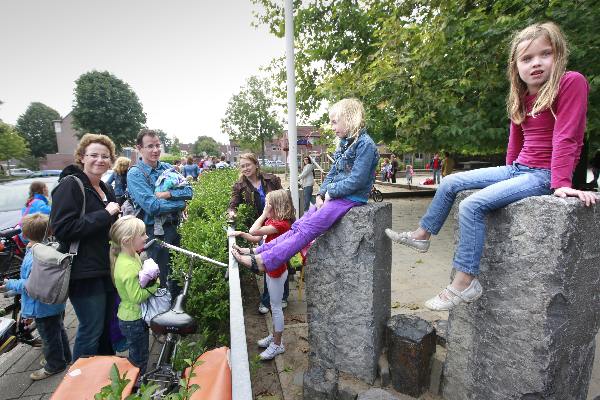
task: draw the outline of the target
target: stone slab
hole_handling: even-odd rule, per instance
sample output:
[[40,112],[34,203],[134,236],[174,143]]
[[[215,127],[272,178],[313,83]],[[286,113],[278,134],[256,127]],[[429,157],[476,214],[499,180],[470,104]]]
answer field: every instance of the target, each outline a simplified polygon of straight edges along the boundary
[[[562,199],[552,196],[541,196],[522,200],[488,215],[485,247],[481,264],[480,280],[484,289],[483,296],[473,304],[457,307],[450,312],[448,336],[448,355],[444,370],[443,385],[444,398],[448,400],[482,399],[490,400],[519,399],[585,399],[590,378],[594,356],[596,334],[600,325],[600,244],[600,206],[584,207],[578,199]],[[458,202],[468,193],[459,194]]]
[[384,343],[385,323],[390,316],[391,296],[390,282],[391,270],[391,244],[383,230],[391,225],[391,205],[387,203],[369,203],[352,209],[326,233],[317,239],[309,252],[305,274],[310,353],[309,358],[309,368],[316,367],[343,372],[372,384],[376,377],[378,360]]

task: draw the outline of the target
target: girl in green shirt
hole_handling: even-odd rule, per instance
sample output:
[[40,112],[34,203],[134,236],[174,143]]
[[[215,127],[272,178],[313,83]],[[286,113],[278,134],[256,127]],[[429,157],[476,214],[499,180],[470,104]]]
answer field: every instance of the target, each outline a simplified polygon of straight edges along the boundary
[[148,327],[142,317],[140,304],[156,291],[158,287],[158,281],[144,289],[140,284],[139,273],[142,268],[142,263],[138,253],[142,251],[147,239],[146,230],[143,221],[133,216],[125,216],[116,221],[110,229],[111,247],[110,254],[112,275],[115,286],[121,299],[117,314],[121,331],[126,338],[129,351],[129,361],[140,369],[140,376],[145,373],[149,356],[149,336]]

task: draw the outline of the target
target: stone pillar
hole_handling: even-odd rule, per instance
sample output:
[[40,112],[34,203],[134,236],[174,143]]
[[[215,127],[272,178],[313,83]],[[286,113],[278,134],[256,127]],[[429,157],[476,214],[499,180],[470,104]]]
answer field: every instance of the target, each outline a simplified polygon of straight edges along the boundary
[[[579,199],[560,199],[550,195],[525,199],[490,214],[488,218],[485,247],[481,265],[480,280],[484,290],[482,298],[469,305],[461,305],[449,313],[448,354],[444,369],[443,395],[446,400],[482,399],[490,400],[521,399],[525,400],[544,399],[566,400],[586,398],[593,362],[596,336],[600,322],[600,206],[585,207]],[[467,194],[461,194],[458,201]]]
[[304,377],[304,399],[330,399],[337,395],[337,379],[341,373],[372,384],[376,377],[379,357],[384,344],[386,320],[390,317],[391,293],[391,243],[384,233],[384,229],[391,226],[391,203],[369,203],[363,206],[353,208],[325,234],[318,238],[308,253],[307,266],[305,271],[307,310],[310,352],[309,357],[309,368]]

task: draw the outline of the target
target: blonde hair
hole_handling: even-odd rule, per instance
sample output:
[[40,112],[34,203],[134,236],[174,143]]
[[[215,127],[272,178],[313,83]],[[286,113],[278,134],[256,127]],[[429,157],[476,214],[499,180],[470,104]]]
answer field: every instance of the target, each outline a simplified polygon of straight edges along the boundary
[[126,157],[118,157],[113,168],[114,172],[115,172],[119,175],[123,175],[127,173],[128,170],[131,163],[130,159]]
[[129,215],[119,218],[112,226],[109,233],[111,243],[110,244],[110,260],[111,276],[114,283],[114,269],[117,258],[120,253],[126,250],[132,250],[133,239],[145,235],[146,229],[144,222],[132,215]]
[[361,101],[355,98],[348,98],[339,101],[329,108],[329,119],[336,119],[342,122],[348,130],[348,138],[356,138],[365,126],[365,112],[364,107]]
[[532,41],[538,38],[543,37],[549,41],[552,47],[553,55],[553,67],[548,81],[541,86],[530,114],[534,115],[549,108],[553,114],[552,106],[558,94],[560,80],[565,73],[569,52],[567,41],[558,25],[551,22],[532,24],[514,35],[511,44],[508,62],[507,74],[510,85],[509,93],[507,99],[507,111],[510,119],[517,124],[521,124],[526,116],[526,106],[524,102],[524,98],[527,92],[527,85],[520,78],[517,67],[518,56],[517,51],[518,45],[525,41]]
[[295,210],[291,196],[290,192],[284,189],[279,189],[267,193],[266,198],[266,202],[272,205],[273,215],[273,219],[282,220],[295,220]]
[[83,169],[83,164],[82,160],[85,155],[85,152],[88,146],[94,143],[97,143],[105,146],[109,151],[111,163],[114,163],[116,156],[115,144],[107,135],[98,134],[86,133],[80,140],[74,154],[75,158],[75,162],[79,167]]
[[[240,163],[242,159],[246,159],[250,161],[256,165],[257,169],[257,176],[259,176],[261,172],[260,169],[260,165],[258,161],[258,159],[254,153],[248,152],[240,155],[239,157]],[[239,180],[242,180],[244,176],[242,175],[244,174],[240,173],[239,178]]]
[[48,224],[49,218],[47,215],[40,213],[34,213],[25,216],[22,220],[21,225],[22,233],[24,237],[31,241],[36,242],[43,242]]

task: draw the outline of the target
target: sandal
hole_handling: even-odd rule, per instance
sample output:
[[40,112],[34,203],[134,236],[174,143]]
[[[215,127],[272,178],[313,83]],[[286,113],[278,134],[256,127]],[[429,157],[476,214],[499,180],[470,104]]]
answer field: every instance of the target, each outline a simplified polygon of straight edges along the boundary
[[260,273],[256,259],[255,255],[252,251],[249,255],[251,260],[251,264],[250,269],[253,273],[257,274],[261,274]]
[[[240,251],[236,249],[232,249],[232,254],[239,264],[240,264],[250,269],[250,271],[251,271],[256,274],[260,274],[260,272],[257,261],[256,262],[256,257],[254,253],[247,254],[243,254],[239,252]],[[249,255],[250,259],[250,264],[249,266],[242,262],[241,258]]]
[[237,244],[233,244],[232,247],[235,250],[240,254],[242,255],[255,254],[253,248],[248,248],[248,253],[242,251],[244,248],[239,247]]
[[[442,292],[424,303],[427,308],[434,311],[440,311],[449,310],[462,303],[470,303],[480,298],[482,294],[483,290],[481,285],[477,279],[473,279],[470,285],[462,291],[459,291],[450,285],[447,286]],[[441,295],[445,290],[447,293],[447,299],[443,299]]]

